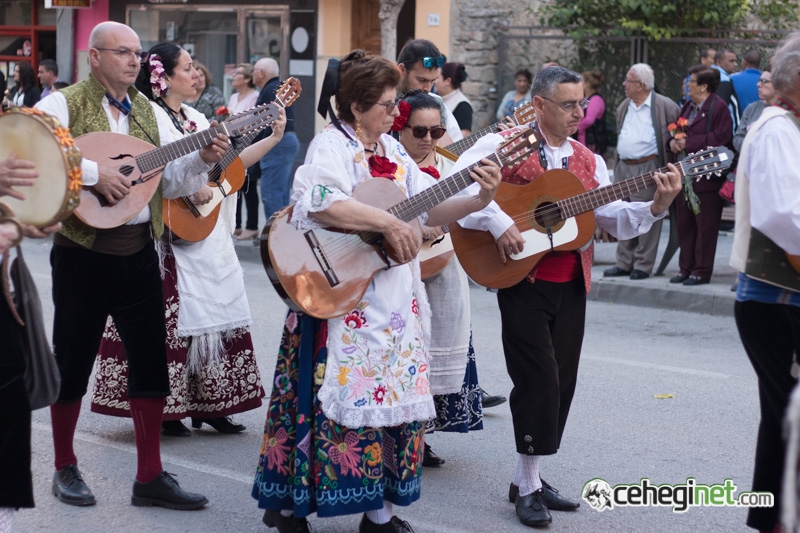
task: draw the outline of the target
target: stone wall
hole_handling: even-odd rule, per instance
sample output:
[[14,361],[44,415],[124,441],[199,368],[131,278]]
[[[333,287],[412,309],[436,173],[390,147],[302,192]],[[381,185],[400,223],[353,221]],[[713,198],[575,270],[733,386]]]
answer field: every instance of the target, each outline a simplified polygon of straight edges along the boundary
[[494,116],[497,104],[498,28],[503,25],[531,25],[539,22],[533,12],[541,2],[537,0],[514,3],[504,0],[453,0],[451,4],[450,51],[448,61],[465,63],[468,77],[461,89],[474,105],[473,131],[495,122]]

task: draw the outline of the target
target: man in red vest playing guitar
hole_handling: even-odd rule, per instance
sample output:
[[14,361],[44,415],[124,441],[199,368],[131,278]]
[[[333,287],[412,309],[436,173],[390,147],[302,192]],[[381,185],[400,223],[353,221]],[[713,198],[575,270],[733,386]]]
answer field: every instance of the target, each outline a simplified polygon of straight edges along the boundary
[[[555,454],[559,447],[575,388],[585,322],[586,295],[590,290],[593,247],[590,243],[579,251],[557,251],[546,254],[522,282],[498,292],[504,350],[508,372],[514,384],[510,399],[518,457],[515,475],[509,493],[521,523],[534,527],[547,526],[552,520],[549,510],[576,510],[579,504],[560,495],[557,490],[541,480],[539,473],[539,457]],[[538,131],[542,138],[538,155],[531,155],[522,166],[503,169],[505,183],[524,185],[540,177],[549,169],[566,169],[575,174],[587,190],[610,184],[605,161],[569,136],[576,132],[588,101],[583,99],[582,75],[559,66],[541,70],[533,81],[532,92]],[[605,229],[619,238],[629,239],[648,231],[653,223],[664,216],[671,202],[681,189],[680,178],[676,168],[670,165],[668,174],[656,173],[657,192],[652,202],[614,202],[595,209],[596,220]],[[504,257],[520,253],[524,247],[524,236],[511,232],[497,240],[498,252]]]
[[[207,172],[223,157],[229,142],[219,135],[211,144],[165,165],[157,196],[127,223],[101,231],[81,222],[74,214],[64,221],[63,228],[55,237],[51,258],[55,310],[53,344],[61,378],[59,398],[51,407],[56,470],[51,491],[61,502],[80,507],[97,503],[78,468],[73,441],[81,406],[108,315],[113,316],[125,347],[129,371],[129,397],[137,450],[138,467],[131,502],[138,506],[159,506],[175,509],[196,509],[208,503],[204,496],[185,492],[161,465],[159,440],[163,408],[170,391],[166,355],[166,331],[160,273],[153,238],[159,239],[164,229],[161,213],[161,197],[172,198],[194,194],[208,181]],[[137,35],[130,27],[114,22],[102,22],[91,31],[88,44],[91,73],[89,78],[43,100],[35,107],[57,118],[63,126],[69,126],[74,136],[103,131],[128,135],[158,146],[174,141],[166,121],[157,119],[149,101],[133,87],[145,55]],[[132,180],[112,168],[82,159],[83,182],[114,207],[132,192]]]

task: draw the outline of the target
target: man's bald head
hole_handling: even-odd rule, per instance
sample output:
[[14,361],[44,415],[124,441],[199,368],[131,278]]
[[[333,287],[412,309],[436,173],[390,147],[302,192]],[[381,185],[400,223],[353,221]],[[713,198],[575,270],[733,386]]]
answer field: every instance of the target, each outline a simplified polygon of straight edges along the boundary
[[253,83],[260,88],[261,88],[271,79],[279,76],[279,66],[276,60],[269,57],[258,60],[254,66],[253,73]]
[[127,25],[111,21],[107,21],[99,24],[94,28],[90,34],[88,44],[89,48],[99,48],[106,47],[111,39],[115,37],[134,35],[138,40],[138,35]]

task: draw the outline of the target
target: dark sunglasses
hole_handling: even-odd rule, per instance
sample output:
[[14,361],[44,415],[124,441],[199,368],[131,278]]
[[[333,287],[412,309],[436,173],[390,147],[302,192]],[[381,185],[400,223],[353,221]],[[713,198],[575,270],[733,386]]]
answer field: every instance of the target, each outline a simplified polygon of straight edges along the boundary
[[436,57],[423,57],[413,61],[407,63],[412,64],[420,60],[425,68],[442,67],[446,61],[446,57],[443,55]]
[[431,137],[433,140],[437,140],[441,138],[446,132],[445,127],[437,126],[430,128],[423,126],[411,126],[407,124],[403,127],[413,130],[412,131],[413,136],[417,138],[422,139],[430,132]]

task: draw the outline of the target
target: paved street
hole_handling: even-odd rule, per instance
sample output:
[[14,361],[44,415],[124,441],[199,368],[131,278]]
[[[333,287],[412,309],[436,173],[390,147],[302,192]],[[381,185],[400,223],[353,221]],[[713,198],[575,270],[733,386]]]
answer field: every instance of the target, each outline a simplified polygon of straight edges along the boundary
[[[645,476],[654,484],[679,484],[691,477],[704,484],[722,483],[731,477],[739,492],[749,490],[758,413],[756,379],[739,342],[732,317],[726,313],[702,314],[679,310],[625,305],[615,299],[589,301],[587,328],[577,391],[560,453],[542,461],[542,476],[569,497],[578,498],[584,483],[597,476],[611,483],[636,483]],[[33,466],[37,508],[16,513],[15,531],[194,531],[268,531],[250,494],[266,407],[235,417],[249,428],[242,434],[226,437],[210,431],[195,431],[193,437],[162,439],[164,465],[187,490],[205,493],[211,502],[203,511],[185,512],[131,507],[130,492],[136,465],[131,421],[90,413],[86,397],[75,443],[81,468],[99,503],[86,509],[63,505],[50,494],[52,447],[48,409],[33,413]],[[436,433],[427,437],[435,452],[448,461],[442,468],[424,470],[422,499],[409,508],[396,508],[397,514],[411,523],[417,533],[531,531],[517,521],[513,506],[505,499],[516,461],[508,403],[486,411],[484,430],[463,435]],[[618,508],[600,513],[583,504],[577,513],[555,513],[549,531],[643,531],[652,532],[745,531],[745,508],[691,508],[681,515],[668,508]],[[253,330],[262,378],[269,391],[285,307],[268,283],[255,247],[238,246],[245,272],[255,324]],[[475,347],[481,384],[491,393],[508,395],[511,384],[505,370],[499,335],[499,318],[494,295],[477,287],[471,291]],[[26,241],[25,253],[43,298],[46,318],[52,319],[48,257],[49,243]],[[310,516],[313,532],[356,532],[358,515],[323,520]],[[610,264],[614,245],[599,245],[595,277]],[[669,288],[664,277],[644,281]],[[618,286],[640,283],[621,280]]]

